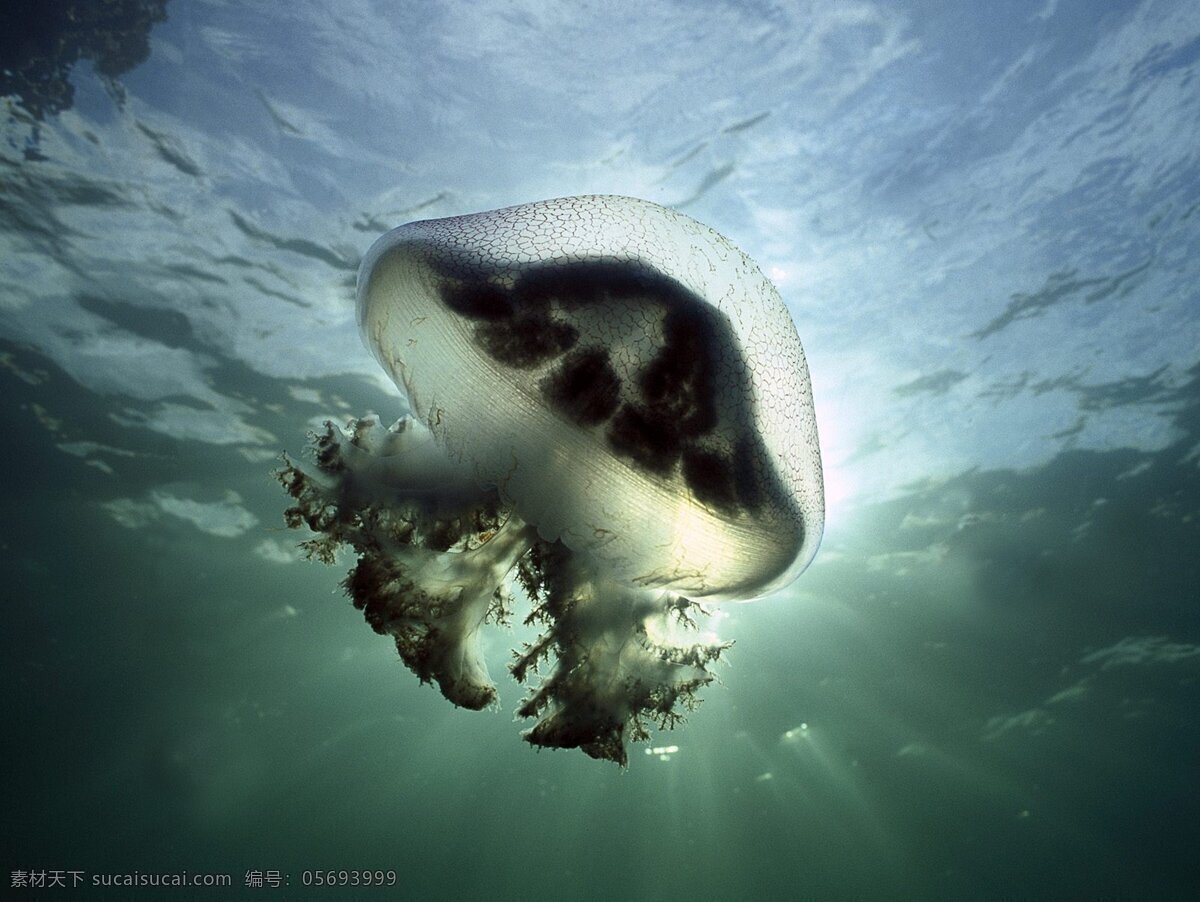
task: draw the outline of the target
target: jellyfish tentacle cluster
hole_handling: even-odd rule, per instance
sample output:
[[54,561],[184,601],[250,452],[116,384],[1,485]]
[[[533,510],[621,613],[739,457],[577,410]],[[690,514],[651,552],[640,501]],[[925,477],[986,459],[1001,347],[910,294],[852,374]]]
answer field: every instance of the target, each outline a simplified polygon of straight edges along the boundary
[[807,366],[794,325],[778,293],[749,258],[713,229],[663,207],[628,197],[590,196],[557,199],[461,217],[411,223],[382,236],[365,256],[359,275],[358,316],[365,343],[406,396],[412,414],[387,430],[372,416],[314,437],[315,473],[288,460],[278,476],[294,500],[287,521],[318,534],[304,545],[311,556],[328,562],[343,543],[359,555],[345,588],[375,630],[393,637],[404,664],[459,706],[483,709],[498,697],[479,650],[483,625],[508,622],[515,593],[527,595],[540,636],[514,653],[510,673],[530,688],[517,713],[537,721],[524,738],[540,747],[576,747],[594,757],[626,764],[626,743],[677,723],[713,676],[711,665],[730,644],[697,630],[711,603],[756,598],[789,584],[812,559],[821,536],[824,506],[820,461]]
[[535,606],[527,621],[545,628],[538,640],[515,653],[511,672],[523,683],[529,670],[553,654],[554,670],[522,703],[517,714],[540,720],[523,738],[540,747],[580,748],[591,756],[626,764],[625,739],[647,740],[647,721],[663,730],[672,727],[699,704],[695,692],[714,678],[707,667],[732,643],[670,641],[671,625],[694,633],[697,623],[687,612],[703,610],[687,599],[664,590],[638,591],[613,583],[560,542],[538,544],[518,563],[520,580]]
[[636,592],[606,582],[600,573],[590,573],[563,543],[539,540],[536,530],[501,507],[496,490],[475,488],[449,457],[432,455],[429,432],[408,417],[386,430],[371,416],[349,422],[344,430],[330,422],[311,441],[316,472],[287,459],[276,476],[296,502],[284,514],[290,527],[306,526],[319,536],[302,543],[308,557],[332,564],[342,544],[358,555],[343,585],[375,632],[393,637],[402,661],[424,682],[433,682],[454,705],[477,710],[495,703],[497,694],[479,650],[480,629],[487,623],[503,623],[512,613],[506,577],[511,574],[535,605],[525,621],[545,627],[541,637],[514,654],[510,672],[523,684],[553,658],[549,672],[518,709],[519,715],[539,721],[524,737],[537,747],[579,747],[591,756],[626,764],[625,738],[648,739],[646,721],[667,729],[698,704],[694,691],[714,678],[705,666],[732,643],[674,643],[650,638],[648,627],[657,624],[666,636],[669,618],[695,631],[698,605],[666,591]]
[[445,697],[458,706],[479,710],[495,702],[496,692],[480,650],[480,630],[486,622],[503,620],[507,609],[503,579],[531,543],[534,531],[501,507],[495,491],[474,487],[450,458],[433,453],[429,432],[408,417],[385,430],[373,416],[350,422],[345,432],[330,422],[311,440],[318,471],[312,473],[287,460],[277,476],[296,502],[284,515],[290,526],[306,526],[319,536],[302,544],[310,557],[332,564],[338,545],[350,546],[359,557],[343,585],[374,631],[393,637],[402,660],[424,682],[436,682]]

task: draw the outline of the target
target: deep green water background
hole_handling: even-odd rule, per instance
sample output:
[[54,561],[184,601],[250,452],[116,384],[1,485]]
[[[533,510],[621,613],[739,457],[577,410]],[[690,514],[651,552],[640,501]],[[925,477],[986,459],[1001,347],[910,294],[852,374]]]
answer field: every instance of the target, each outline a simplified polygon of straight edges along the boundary
[[[1200,270],[1200,15],[1185,3],[940,5],[730,4],[549,8],[530,4],[297,4],[285,12],[173,0],[160,23],[125,9],[55,45],[74,93],[66,107],[8,100],[0,166],[0,587],[1,897],[155,899],[154,890],[14,889],[14,870],[228,872],[236,890],[185,889],[163,897],[498,899],[1194,899],[1200,891]],[[337,589],[345,569],[298,561],[271,470],[278,451],[300,452],[306,428],[328,416],[404,412],[355,335],[351,288],[358,256],[382,229],[409,220],[588,190],[636,194],[677,206],[736,238],[780,285],[810,356],[831,492],[829,532],[815,565],[779,596],[726,609],[720,632],[737,643],[688,724],[633,751],[627,772],[574,753],[534,753],[511,718],[521,690],[502,674],[514,636],[493,633],[488,657],[501,689],[500,711],[457,711],[413,678]],[[304,870],[395,869],[393,890],[302,889]],[[101,29],[149,33],[145,60],[110,74],[98,63]],[[22,44],[3,50],[44,79],[56,69]],[[247,870],[287,873],[289,888],[243,888]]]

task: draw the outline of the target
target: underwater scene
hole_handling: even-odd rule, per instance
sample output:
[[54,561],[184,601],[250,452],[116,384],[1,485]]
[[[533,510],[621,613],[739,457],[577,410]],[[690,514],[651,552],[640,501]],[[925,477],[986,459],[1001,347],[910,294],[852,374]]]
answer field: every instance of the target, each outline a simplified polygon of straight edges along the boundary
[[1200,896],[1200,10],[1188,0],[1014,0],[985,4],[868,0],[720,0],[633,2],[305,0],[276,5],[204,0],[13,0],[0,11],[0,587],[1,897],[5,899],[838,900],[1194,900]]

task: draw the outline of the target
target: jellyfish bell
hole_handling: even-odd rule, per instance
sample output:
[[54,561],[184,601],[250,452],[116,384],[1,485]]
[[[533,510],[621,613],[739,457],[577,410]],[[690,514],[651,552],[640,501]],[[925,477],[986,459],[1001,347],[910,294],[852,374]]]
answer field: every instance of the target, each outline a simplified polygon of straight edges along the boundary
[[726,643],[685,641],[707,602],[758,597],[790,583],[814,556],[824,522],[821,471],[808,371],[796,329],[778,293],[751,260],[717,232],[681,214],[632,197],[590,196],[557,199],[460,217],[410,223],[383,235],[365,256],[359,273],[358,318],[366,344],[408,399],[412,415],[388,431],[372,419],[355,421],[346,433],[329,425],[317,443],[319,473],[309,474],[289,463],[280,476],[297,502],[288,517],[321,533],[309,550],[326,559],[343,542],[360,554],[346,587],[373,627],[394,637],[404,662],[458,705],[479,708],[496,699],[477,645],[480,625],[511,613],[505,575],[513,574],[531,600],[542,636],[515,653],[511,671],[523,683],[543,664],[552,665],[518,710],[538,722],[524,737],[538,746],[579,747],[594,757],[626,762],[625,740],[647,738],[647,723],[668,728],[691,706]]
[[496,486],[542,537],[600,558],[616,578],[709,598],[746,598],[789,583],[814,554],[822,523],[821,476],[808,375],[800,342],[783,302],[752,261],[716,232],[693,220],[648,202],[620,197],[575,197],[402,226],[376,241],[360,269],[358,315],[364,339],[449,455],[469,461],[479,481]]

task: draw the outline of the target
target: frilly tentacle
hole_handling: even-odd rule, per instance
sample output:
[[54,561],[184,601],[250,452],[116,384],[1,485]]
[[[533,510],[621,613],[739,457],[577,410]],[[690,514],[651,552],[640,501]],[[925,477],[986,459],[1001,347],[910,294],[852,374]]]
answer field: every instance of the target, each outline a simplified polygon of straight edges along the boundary
[[306,526],[319,535],[301,544],[308,556],[332,564],[339,546],[350,546],[359,556],[343,585],[374,631],[391,636],[404,663],[424,682],[435,682],[448,701],[478,710],[494,703],[497,696],[480,651],[479,632],[486,621],[506,622],[512,606],[505,586],[511,570],[535,607],[525,622],[541,626],[541,636],[515,654],[509,670],[523,684],[545,664],[549,672],[522,702],[517,714],[538,721],[523,737],[539,747],[579,748],[592,757],[627,764],[626,741],[648,739],[648,727],[671,728],[699,703],[696,692],[714,678],[708,667],[731,643],[675,641],[696,631],[695,615],[707,613],[693,601],[660,589],[646,589],[615,583],[560,542],[547,542],[504,506],[495,488],[479,487],[465,470],[438,449],[426,430],[408,418],[385,430],[374,417],[364,417],[341,429],[331,423],[311,440],[318,472],[310,473],[286,458],[276,476],[295,501],[285,514],[289,527]]
[[437,454],[426,433],[407,419],[386,431],[371,417],[351,422],[345,432],[330,423],[312,441],[319,473],[311,475],[288,460],[277,476],[296,503],[284,514],[290,526],[306,525],[320,536],[302,544],[309,556],[331,564],[338,545],[349,545],[360,557],[343,585],[374,631],[392,636],[403,662],[424,682],[436,682],[445,697],[456,705],[478,710],[496,701],[496,692],[479,649],[479,631],[487,619],[502,619],[506,612],[503,578],[533,541],[533,531],[502,508],[494,490],[479,490],[448,459]]

